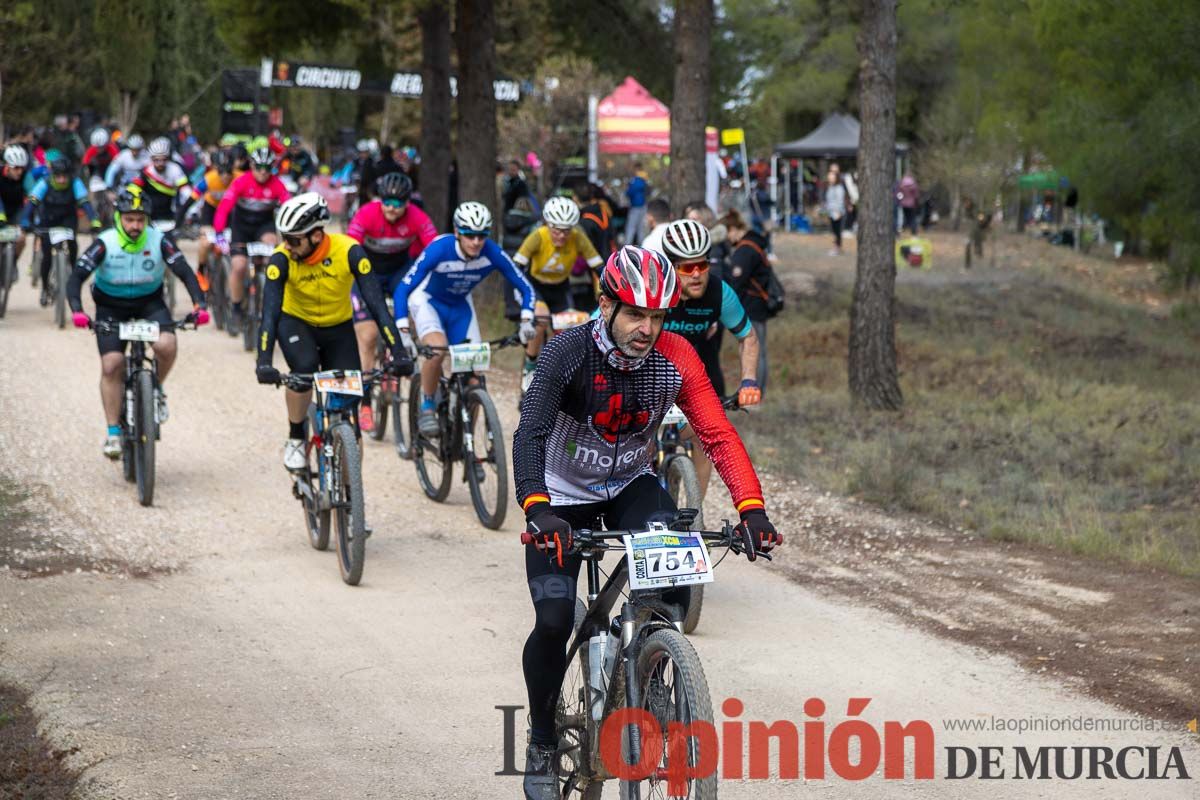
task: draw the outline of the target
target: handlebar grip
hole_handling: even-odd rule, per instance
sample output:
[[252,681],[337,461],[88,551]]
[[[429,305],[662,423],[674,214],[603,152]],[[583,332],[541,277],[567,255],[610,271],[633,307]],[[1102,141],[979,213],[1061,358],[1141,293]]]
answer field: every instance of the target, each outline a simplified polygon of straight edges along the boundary
[[525,545],[534,544],[534,535],[527,531],[521,533],[521,543]]

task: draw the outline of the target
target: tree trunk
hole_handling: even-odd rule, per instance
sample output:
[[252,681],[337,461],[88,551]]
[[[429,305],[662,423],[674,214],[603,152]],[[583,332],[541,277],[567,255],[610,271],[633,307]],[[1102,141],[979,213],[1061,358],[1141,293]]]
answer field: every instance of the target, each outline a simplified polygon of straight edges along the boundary
[[714,0],[677,0],[675,7],[675,24],[674,39],[675,61],[674,91],[671,108],[670,155],[670,201],[674,212],[680,212],[686,203],[704,198],[706,161],[705,140],[705,125],[709,98],[711,33],[714,10]]
[[459,74],[457,99],[458,121],[457,147],[461,201],[480,201],[497,213],[496,166],[497,123],[493,83],[496,63],[494,44],[496,28],[495,11],[491,0],[457,0],[455,35]]
[[121,114],[119,120],[124,137],[128,137],[132,132],[137,120],[138,112],[140,102],[131,91],[121,90]]
[[449,83],[451,38],[449,6],[441,0],[432,0],[417,11],[422,37],[422,85],[420,189],[427,213],[439,230],[445,230],[450,225],[449,192],[451,104]]
[[851,310],[848,370],[852,401],[869,409],[899,410],[903,401],[898,381],[895,343],[894,294],[895,284],[893,198],[892,193],[895,170],[895,106],[897,30],[896,0],[863,0],[860,30],[856,39],[860,62],[859,84],[862,124],[858,158],[860,197],[859,203],[857,269]]

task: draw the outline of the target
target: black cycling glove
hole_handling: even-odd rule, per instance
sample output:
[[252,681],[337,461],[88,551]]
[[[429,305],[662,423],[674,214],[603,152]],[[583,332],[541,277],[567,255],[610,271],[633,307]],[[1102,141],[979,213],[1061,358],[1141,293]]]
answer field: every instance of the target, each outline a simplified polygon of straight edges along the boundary
[[527,530],[533,537],[533,544],[541,551],[549,555],[552,548],[555,552],[554,556],[560,569],[564,564],[564,550],[570,549],[572,542],[572,526],[555,514],[548,503],[536,503],[527,510]]
[[261,364],[256,367],[256,374],[258,383],[266,385],[278,385],[281,381],[281,375],[279,370],[268,364]]
[[741,513],[741,521],[735,529],[742,535],[745,554],[749,561],[754,561],[759,553],[767,553],[775,547],[782,544],[784,538],[776,530],[763,509],[753,508]]

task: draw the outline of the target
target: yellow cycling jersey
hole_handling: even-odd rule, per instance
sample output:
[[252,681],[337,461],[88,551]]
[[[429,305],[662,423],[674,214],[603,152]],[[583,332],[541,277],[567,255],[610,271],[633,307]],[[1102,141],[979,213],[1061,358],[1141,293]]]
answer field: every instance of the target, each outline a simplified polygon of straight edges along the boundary
[[354,271],[366,276],[371,270],[371,264],[365,252],[355,240],[344,234],[326,232],[324,239],[312,256],[301,262],[295,261],[282,245],[276,248],[267,267],[267,281],[284,281],[282,312],[318,327],[327,327],[347,322],[352,316],[351,289],[355,279]]
[[578,257],[582,256],[590,267],[595,268],[601,265],[603,261],[586,235],[578,226],[574,227],[563,246],[556,249],[551,242],[550,229],[543,225],[529,234],[519,249],[514,259],[521,267],[526,268],[533,279],[543,284],[558,284],[568,279]]
[[205,203],[215,209],[219,204],[230,184],[241,174],[240,170],[233,171],[228,182],[223,181],[218,170],[212,169],[205,172],[204,181],[207,188],[203,196]]

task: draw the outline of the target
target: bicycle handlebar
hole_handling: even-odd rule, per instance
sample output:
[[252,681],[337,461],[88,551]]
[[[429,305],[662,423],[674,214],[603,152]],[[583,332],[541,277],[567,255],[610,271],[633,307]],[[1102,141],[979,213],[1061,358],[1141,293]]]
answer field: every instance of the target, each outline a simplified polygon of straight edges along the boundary
[[[587,529],[578,529],[571,532],[572,542],[566,553],[576,554],[584,550],[601,551],[624,550],[623,537],[648,532],[644,530],[632,529],[598,531]],[[742,554],[753,548],[753,543],[747,530],[733,526],[726,520],[721,531],[665,531],[670,533],[699,536],[707,542],[728,547],[736,554]],[[533,533],[526,531],[521,534],[521,545],[535,544],[535,538]],[[772,557],[767,553],[755,551],[755,555],[770,561]]]
[[[278,386],[282,385],[297,391],[303,391],[311,388],[315,373],[285,373],[280,375],[280,381],[274,385]],[[381,369],[375,369],[361,373],[361,377],[364,382],[376,379],[386,372]],[[336,378],[341,378],[353,370],[339,370],[326,371]]]
[[[485,342],[490,347],[500,349],[520,343],[519,334],[515,333],[503,337]],[[423,357],[428,358],[439,352],[449,352],[450,346],[445,346],[429,345],[418,343],[416,346],[417,353]]]
[[[185,317],[165,324],[159,323],[160,333],[184,330],[196,330],[197,326],[194,319],[195,314],[190,314]],[[112,320],[91,320],[87,326],[97,334],[106,334],[118,331],[120,322]]]

